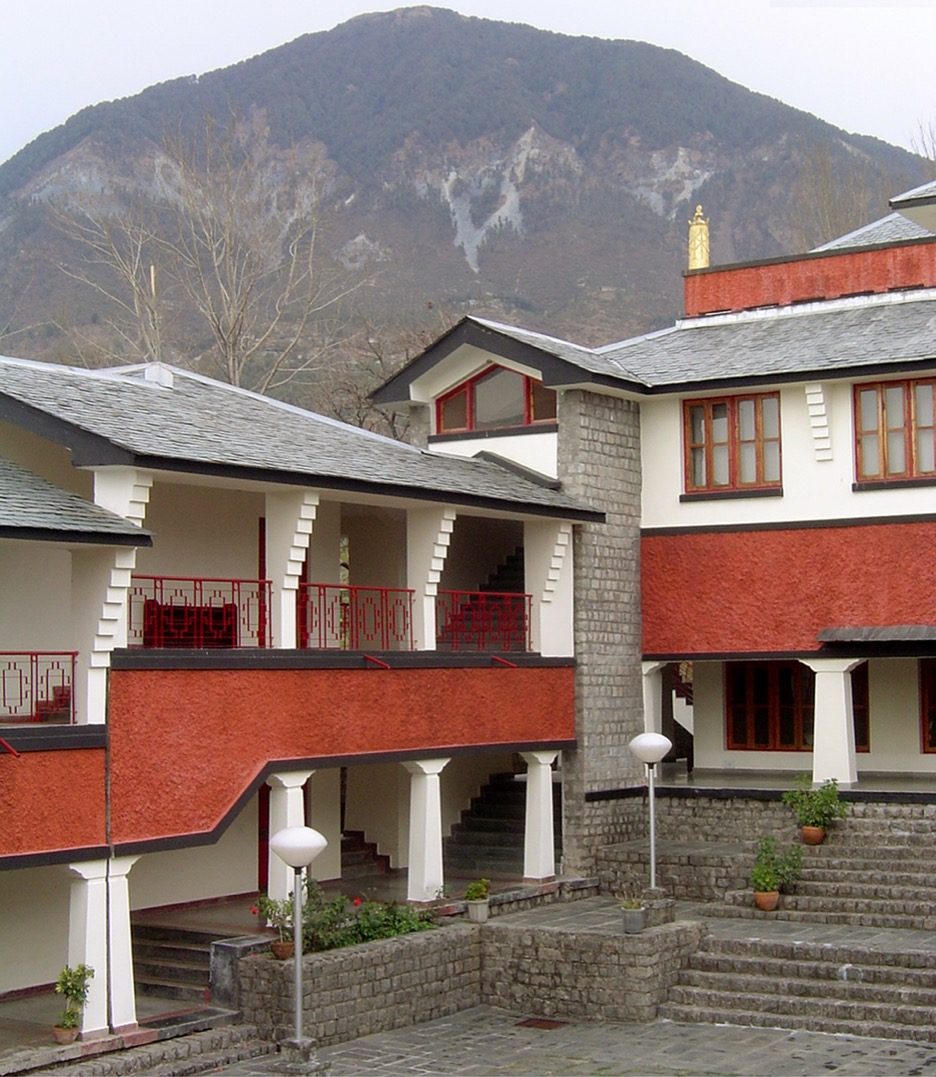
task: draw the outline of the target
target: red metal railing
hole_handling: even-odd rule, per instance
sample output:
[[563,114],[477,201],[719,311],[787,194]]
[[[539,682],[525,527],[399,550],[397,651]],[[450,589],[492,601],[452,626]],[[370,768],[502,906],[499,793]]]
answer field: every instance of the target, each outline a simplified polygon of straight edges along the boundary
[[269,647],[271,643],[269,614],[271,595],[270,580],[165,577],[133,575],[130,587],[128,621],[128,645],[152,648],[212,648]]
[[451,651],[530,651],[531,596],[523,593],[479,592],[440,590],[436,599],[437,649]]
[[76,652],[0,652],[0,724],[31,722],[58,724],[73,724],[75,720],[73,687],[75,679]]
[[311,649],[376,650],[411,650],[413,646],[413,590],[312,583],[301,583],[297,599],[298,646]]

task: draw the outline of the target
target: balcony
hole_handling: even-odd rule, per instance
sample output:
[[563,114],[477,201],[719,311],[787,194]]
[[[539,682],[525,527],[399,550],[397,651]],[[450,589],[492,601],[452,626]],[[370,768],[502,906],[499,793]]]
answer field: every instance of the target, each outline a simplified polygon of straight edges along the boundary
[[531,595],[513,592],[480,592],[440,590],[436,598],[437,650],[464,652],[468,651],[523,652],[530,650]]
[[41,723],[63,725],[74,725],[75,717],[73,689],[77,652],[0,652],[0,724]]
[[132,647],[155,648],[264,648],[271,646],[270,610],[271,586],[268,580],[197,578],[134,575],[131,582],[128,611],[128,645]]
[[297,626],[299,647],[313,649],[408,651],[413,649],[413,590],[314,583],[302,583],[297,598]]

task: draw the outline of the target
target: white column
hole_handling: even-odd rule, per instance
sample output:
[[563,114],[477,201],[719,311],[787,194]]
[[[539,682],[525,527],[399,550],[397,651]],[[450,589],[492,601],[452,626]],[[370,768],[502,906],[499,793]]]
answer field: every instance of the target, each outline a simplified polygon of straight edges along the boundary
[[93,969],[94,976],[89,982],[89,995],[82,1012],[80,1027],[83,1040],[106,1036],[108,1029],[108,1001],[109,987],[108,964],[107,889],[107,860],[96,860],[69,864],[69,869],[78,877],[72,880],[70,898],[68,942],[68,965],[74,967],[82,963]]
[[429,901],[436,897],[443,885],[440,781],[439,775],[450,760],[446,758],[422,760],[402,764],[410,774],[410,793],[408,879],[407,901]]
[[556,874],[555,857],[552,766],[558,755],[558,751],[534,751],[520,753],[527,765],[525,819],[524,858],[524,878],[541,880],[553,878]]
[[296,619],[296,603],[299,580],[301,579],[319,500],[316,494],[306,491],[267,492],[265,500],[266,575],[272,581],[271,620],[273,646],[279,648],[295,648],[297,644]]
[[813,781],[818,783],[835,778],[842,787],[848,787],[857,780],[856,754],[855,749],[852,693],[850,673],[862,659],[801,659],[815,674],[813,769]]
[[[280,830],[286,827],[306,825],[304,806],[303,786],[315,771],[309,770],[270,774],[266,780],[271,790],[269,800],[269,834],[271,838]],[[293,887],[293,872],[270,848],[268,855],[268,894],[272,899],[281,900],[287,898]]]
[[434,650],[436,646],[436,612],[435,605],[438,587],[448,550],[456,516],[455,509],[444,508],[410,509],[407,513],[407,587],[414,590],[413,627],[414,643],[416,650]]
[[137,1026],[131,934],[129,889],[127,877],[138,856],[112,858],[109,869],[109,971],[110,991],[110,1026],[113,1033],[131,1030]]
[[535,520],[524,522],[524,549],[525,591],[532,596],[531,625],[532,649],[546,656],[570,656],[574,654],[573,626],[573,557],[572,524],[565,522]]
[[651,732],[662,733],[662,715],[663,693],[662,671],[667,663],[646,661],[641,663],[643,678],[642,682],[644,714],[644,732]]

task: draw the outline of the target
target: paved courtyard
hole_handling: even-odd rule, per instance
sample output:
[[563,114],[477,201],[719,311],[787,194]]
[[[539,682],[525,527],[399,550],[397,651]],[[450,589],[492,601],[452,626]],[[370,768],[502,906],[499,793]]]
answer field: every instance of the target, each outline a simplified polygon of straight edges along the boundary
[[[936,1077],[936,1045],[782,1030],[678,1024],[667,1022],[645,1025],[568,1022],[549,1029],[523,1024],[523,1017],[490,1007],[479,1007],[423,1025],[375,1035],[320,1050],[318,1060],[328,1063],[329,1077],[455,1074],[521,1077],[555,1077],[559,1075],[609,1075],[755,1077],[809,1077],[832,1074],[854,1077]],[[212,1071],[238,1077],[257,1077],[282,1072],[282,1063],[261,1058]]]

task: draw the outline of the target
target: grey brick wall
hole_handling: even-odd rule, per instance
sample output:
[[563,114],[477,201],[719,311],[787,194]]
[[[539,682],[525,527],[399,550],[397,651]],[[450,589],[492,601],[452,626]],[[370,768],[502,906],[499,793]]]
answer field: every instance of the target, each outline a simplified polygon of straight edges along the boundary
[[585,802],[585,792],[643,783],[643,773],[626,748],[631,737],[642,730],[642,708],[639,563],[640,477],[639,411],[635,403],[573,389],[559,395],[559,475],[565,491],[607,514],[606,523],[577,526],[575,538],[575,611],[577,751],[564,755],[564,871],[593,872],[596,852],[603,844],[629,839],[633,812],[621,802]]

